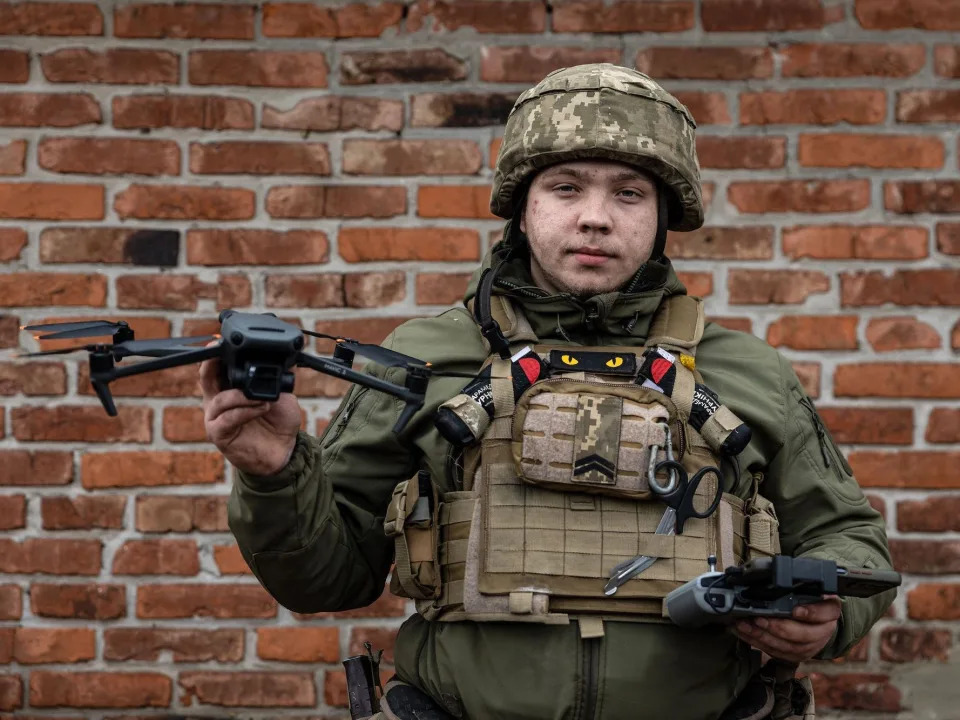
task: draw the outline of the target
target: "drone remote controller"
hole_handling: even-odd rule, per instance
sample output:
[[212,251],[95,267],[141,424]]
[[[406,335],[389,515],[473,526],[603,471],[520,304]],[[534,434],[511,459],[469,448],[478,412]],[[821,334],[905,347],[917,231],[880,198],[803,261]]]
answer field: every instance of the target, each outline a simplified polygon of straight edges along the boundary
[[682,627],[695,628],[714,623],[728,623],[743,617],[790,617],[795,606],[822,601],[825,595],[868,597],[900,585],[900,574],[892,570],[838,567],[834,561],[814,558],[794,558],[778,555],[768,558],[758,558],[743,565],[728,568],[723,572],[706,572],[669,593],[665,600],[667,614],[674,623]]

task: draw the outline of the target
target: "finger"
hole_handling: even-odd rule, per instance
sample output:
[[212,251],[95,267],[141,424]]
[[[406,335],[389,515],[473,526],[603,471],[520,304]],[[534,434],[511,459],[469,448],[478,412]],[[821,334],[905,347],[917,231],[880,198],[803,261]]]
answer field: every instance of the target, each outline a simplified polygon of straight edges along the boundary
[[822,642],[818,641],[796,643],[777,636],[767,630],[756,625],[756,621],[738,623],[736,629],[737,635],[752,646],[762,651],[779,658],[797,661],[807,660],[815,655],[826,643],[827,637]]
[[210,440],[219,446],[227,444],[234,439],[243,426],[266,413],[268,409],[266,404],[254,407],[237,407],[229,409],[207,424],[207,432]]
[[247,399],[239,389],[233,389],[225,391],[219,392],[211,399],[206,408],[205,413],[205,421],[210,422],[214,421],[223,413],[234,408],[245,407],[263,406],[269,408],[268,404],[261,401]]
[[832,622],[840,617],[842,610],[842,604],[840,598],[835,596],[831,596],[820,602],[797,606],[793,611],[792,616],[801,622],[814,623]]
[[792,619],[772,619],[766,620],[761,618],[756,621],[759,628],[776,637],[795,643],[811,643],[826,635],[832,634],[835,625],[834,621],[819,623],[800,622]]
[[[200,386],[204,401],[208,402],[220,391],[219,382],[219,360],[214,358],[203,361],[200,365],[199,371],[200,381]],[[205,346],[209,347],[220,341],[213,341]]]

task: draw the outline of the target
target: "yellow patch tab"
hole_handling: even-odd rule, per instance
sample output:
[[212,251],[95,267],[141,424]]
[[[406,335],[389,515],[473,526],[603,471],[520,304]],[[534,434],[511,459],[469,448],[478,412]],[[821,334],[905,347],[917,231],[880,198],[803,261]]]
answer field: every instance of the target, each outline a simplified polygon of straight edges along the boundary
[[695,359],[693,356],[685,354],[680,354],[679,359],[682,365],[687,368],[691,371],[695,371]]
[[601,374],[627,375],[632,376],[636,374],[637,368],[637,359],[635,353],[617,353],[586,351],[576,351],[568,350],[551,350],[549,358],[549,364],[552,369],[561,371],[573,368],[579,371]]

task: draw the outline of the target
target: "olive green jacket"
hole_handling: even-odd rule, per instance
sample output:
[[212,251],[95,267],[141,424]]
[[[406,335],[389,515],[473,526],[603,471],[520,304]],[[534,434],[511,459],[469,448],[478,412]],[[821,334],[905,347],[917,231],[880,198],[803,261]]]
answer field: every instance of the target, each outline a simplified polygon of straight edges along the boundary
[[[693,631],[664,624],[607,621],[605,637],[581,641],[576,624],[554,626],[508,623],[430,623],[415,614],[400,628],[395,653],[397,675],[429,693],[455,715],[476,719],[536,718],[578,720],[632,717],[716,718],[758,667],[758,654],[722,627]],[[229,524],[250,567],[267,590],[284,606],[298,612],[336,611],[365,606],[380,597],[393,559],[393,544],[383,534],[382,519],[394,486],[421,468],[428,469],[442,492],[458,488],[457,456],[433,427],[432,415],[440,404],[458,393],[467,380],[433,378],[423,407],[399,436],[391,432],[403,403],[380,392],[353,386],[321,439],[300,433],[291,462],[274,477],[256,477],[239,473],[229,503]],[[867,503],[845,460],[822,425],[788,361],[760,339],[709,323],[697,351],[697,365],[706,383],[753,431],[752,441],[739,457],[742,474],[732,492],[747,498],[754,471],[765,475],[760,492],[776,505],[784,554],[833,559],[844,565],[890,568],[882,517]],[[532,285],[525,261],[513,260],[496,289],[519,303],[541,342],[562,345],[642,346],[653,313],[664,296],[686,292],[666,260],[637,292],[604,294],[582,302],[567,296],[550,296]],[[476,372],[489,353],[471,315],[462,307],[433,318],[411,320],[397,329],[383,345],[433,363],[437,369]],[[825,659],[841,655],[866,633],[893,600],[893,591],[868,599],[845,599],[837,633],[821,654]],[[403,371],[369,365],[369,373],[402,383]]]

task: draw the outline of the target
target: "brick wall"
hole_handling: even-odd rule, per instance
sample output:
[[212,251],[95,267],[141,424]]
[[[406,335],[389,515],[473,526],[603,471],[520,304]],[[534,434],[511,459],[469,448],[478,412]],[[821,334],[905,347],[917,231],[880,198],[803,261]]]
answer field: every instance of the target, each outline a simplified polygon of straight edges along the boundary
[[[406,317],[435,313],[458,300],[470,271],[501,224],[487,213],[491,166],[506,113],[517,94],[552,68],[592,60],[634,65],[660,79],[690,107],[700,126],[699,151],[710,205],[704,230],[671,237],[669,248],[692,292],[707,296],[713,317],[765,338],[792,359],[887,525],[894,557],[906,583],[891,613],[843,663],[812,665],[823,716],[955,718],[960,610],[960,322],[960,177],[955,123],[960,119],[960,4],[957,0],[433,1],[398,3],[134,4],[103,2],[0,3],[0,349],[38,347],[17,325],[66,318],[127,319],[141,338],[209,331],[219,308],[269,309],[304,326],[377,341]],[[193,367],[114,383],[121,415],[109,420],[90,391],[86,367],[70,357],[22,361],[3,351],[0,374],[0,710],[33,717],[342,716],[346,698],[339,661],[368,638],[387,649],[406,608],[388,595],[362,612],[305,617],[280,609],[249,576],[224,522],[230,470],[204,440]],[[297,379],[307,428],[320,432],[344,386],[310,373]]]

